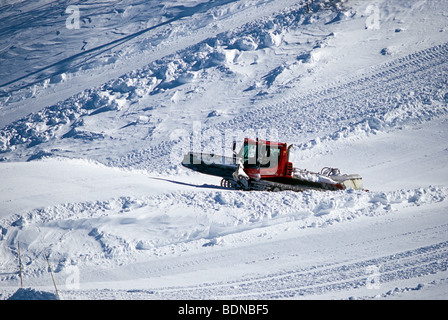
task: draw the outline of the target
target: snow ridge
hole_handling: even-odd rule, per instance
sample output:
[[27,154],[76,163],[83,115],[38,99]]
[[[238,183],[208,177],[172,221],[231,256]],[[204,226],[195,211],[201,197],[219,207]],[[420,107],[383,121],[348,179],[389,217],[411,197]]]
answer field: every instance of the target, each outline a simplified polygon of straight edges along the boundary
[[[448,42],[392,61],[371,70],[369,74],[357,79],[302,96],[284,96],[280,102],[276,103],[269,102],[267,106],[254,107],[248,112],[227,122],[218,123],[202,129],[204,138],[209,131],[224,135],[225,131],[232,131],[241,136],[247,133],[265,132],[274,129],[278,136],[293,143],[301,151],[308,150],[318,145],[325,150],[329,144],[342,139],[362,139],[368,135],[398,129],[406,125],[427,122],[447,114],[448,89],[446,85],[447,81],[444,75],[448,70],[447,56],[448,52]],[[170,150],[183,141],[164,141],[154,148],[133,152],[118,160],[114,160],[109,164],[121,166],[129,166],[146,169],[155,165],[161,169],[173,166]],[[312,137],[315,133],[325,131],[321,128],[327,128],[328,134],[321,137],[315,137],[303,142],[303,137]],[[302,153],[302,157],[311,157],[313,154]],[[284,119],[288,119],[288,126],[283,125]],[[209,141],[205,137],[204,146]],[[334,131],[330,128],[341,128]],[[332,109],[331,113],[324,111]]]
[[[3,244],[12,244],[20,241],[24,251],[28,251],[29,262],[26,269],[31,270],[35,267],[42,268],[38,258],[43,254],[59,261],[57,270],[61,271],[72,262],[78,265],[95,263],[99,255],[114,264],[131,259],[139,252],[148,255],[163,255],[168,254],[172,245],[184,245],[187,251],[189,242],[194,247],[200,245],[207,246],[220,244],[227,235],[233,237],[238,233],[270,227],[280,227],[285,223],[298,229],[327,227],[336,223],[351,221],[360,217],[372,217],[380,215],[392,215],[398,208],[429,205],[446,201],[448,189],[444,187],[430,187],[411,190],[402,190],[391,192],[371,192],[355,191],[330,193],[314,191],[299,193],[290,192],[280,193],[258,192],[254,198],[251,192],[204,191],[184,192],[175,192],[145,197],[122,197],[115,199],[81,203],[68,203],[36,210],[18,215],[14,215],[0,221]],[[60,248],[73,241],[79,244],[71,250],[60,253]],[[4,269],[15,257],[9,254],[2,264]],[[68,238],[65,230],[71,230]],[[93,249],[101,247],[101,253]]]
[[[46,145],[61,139],[75,139],[83,143],[100,141],[106,139],[116,139],[116,135],[122,130],[129,127],[145,127],[150,131],[144,140],[153,140],[159,120],[150,116],[131,122],[122,122],[115,133],[106,134],[95,129],[89,129],[87,118],[94,118],[115,113],[125,117],[130,111],[132,105],[144,103],[148,96],[160,94],[186,84],[198,82],[197,78],[211,69],[216,69],[225,74],[239,73],[233,67],[235,61],[247,53],[275,49],[282,41],[282,34],[289,30],[296,30],[301,26],[315,23],[312,18],[316,14],[320,23],[331,21],[345,8],[337,6],[336,9],[324,1],[312,4],[316,13],[311,15],[307,14],[303,4],[298,4],[282,11],[271,17],[263,18],[245,25],[230,32],[224,32],[160,59],[140,69],[135,70],[117,79],[112,80],[96,88],[87,90],[55,105],[48,107],[4,128],[0,135],[0,152],[11,154],[2,159],[10,158],[16,149],[21,149],[16,152],[29,154],[28,159],[39,158],[39,150],[31,155],[29,151],[23,150],[23,146],[34,149],[50,149]],[[323,41],[319,37],[311,37],[311,43],[305,47],[309,50]],[[142,111],[148,111],[165,107],[163,106],[144,106]],[[153,147],[157,149],[166,149],[166,145],[158,148],[157,143],[164,143],[157,140]],[[266,80],[270,72],[260,77]],[[275,77],[268,81],[274,81]],[[97,159],[103,161],[107,159]]]

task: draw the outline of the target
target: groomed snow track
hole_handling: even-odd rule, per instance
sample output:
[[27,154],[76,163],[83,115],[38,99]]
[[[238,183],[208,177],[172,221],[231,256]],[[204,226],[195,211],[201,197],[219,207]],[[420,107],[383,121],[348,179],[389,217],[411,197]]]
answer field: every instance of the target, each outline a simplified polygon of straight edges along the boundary
[[[313,92],[296,95],[294,90],[286,90],[281,96],[281,100],[269,99],[269,102],[257,101],[249,111],[229,121],[212,125],[213,132],[224,132],[228,129],[237,134],[245,132],[241,128],[252,128],[252,131],[275,129],[282,137],[314,137],[316,132],[323,132],[322,128],[327,128],[327,135],[321,137],[321,140],[334,140],[348,135],[351,131],[359,129],[365,132],[388,130],[405,124],[426,121],[447,113],[448,90],[446,83],[446,75],[448,71],[448,43],[444,43],[371,68],[362,75],[342,83],[332,83],[316,88]],[[150,148],[136,151],[121,158],[111,160],[109,165],[148,169],[153,168],[155,164],[161,168],[172,165],[171,151],[179,141],[171,140]],[[304,140],[295,145],[302,149],[307,149],[314,146],[313,142]],[[212,129],[207,127],[202,129],[203,134]],[[330,128],[342,128],[334,132]],[[332,110],[331,114],[324,110]]]
[[[410,287],[403,286],[385,290],[379,290],[404,280],[415,279],[446,271],[448,267],[448,242],[442,242],[431,245],[375,258],[345,264],[327,265],[320,265],[298,270],[289,270],[260,277],[249,278],[230,282],[209,283],[196,286],[165,287],[148,290],[139,289],[133,290],[115,290],[100,292],[78,291],[74,292],[66,291],[62,293],[68,298],[75,298],[80,295],[86,297],[98,299],[206,299],[212,298],[217,299],[241,299],[260,300],[283,299],[310,297],[332,297],[341,292],[345,292],[347,300],[351,297],[349,292],[367,288],[365,296],[358,296],[358,299],[368,299],[385,297],[415,291],[441,283],[431,282]],[[443,281],[448,283],[448,273]],[[218,260],[225,260],[222,255]],[[194,263],[200,264],[201,260]]]

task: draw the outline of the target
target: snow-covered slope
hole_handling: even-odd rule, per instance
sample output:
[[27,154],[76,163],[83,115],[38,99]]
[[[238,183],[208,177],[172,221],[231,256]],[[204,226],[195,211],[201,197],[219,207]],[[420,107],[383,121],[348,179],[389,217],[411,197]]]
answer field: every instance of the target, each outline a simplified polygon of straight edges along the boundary
[[[296,1],[106,1],[36,1],[3,2],[0,8],[0,239],[0,298],[6,299],[16,291],[19,282],[17,260],[20,243],[25,285],[49,291],[54,287],[46,270],[48,257],[62,299],[297,299],[448,298],[447,136],[448,132],[448,2],[441,1],[338,1],[334,0]],[[229,153],[232,137],[270,138],[294,144],[292,160],[297,167],[316,171],[327,165],[362,175],[367,191],[281,193],[247,192],[222,189],[217,178],[193,173],[180,166],[182,155],[192,147],[205,152]],[[79,30],[72,26],[78,9]]]

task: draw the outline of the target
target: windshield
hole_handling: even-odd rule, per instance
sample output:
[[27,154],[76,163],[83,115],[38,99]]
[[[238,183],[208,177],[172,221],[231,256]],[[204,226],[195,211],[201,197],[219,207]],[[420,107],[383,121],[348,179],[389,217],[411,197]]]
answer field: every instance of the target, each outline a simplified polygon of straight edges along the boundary
[[244,147],[244,153],[243,155],[244,163],[250,165],[255,165],[257,164],[256,157],[256,145],[252,144],[245,144]]
[[271,147],[265,144],[259,145],[258,152],[258,160],[257,157],[257,144],[249,144],[245,143],[242,151],[242,155],[244,162],[245,166],[250,167],[257,167],[259,166],[263,168],[273,168],[277,166],[279,161],[280,153],[280,149],[277,147]]

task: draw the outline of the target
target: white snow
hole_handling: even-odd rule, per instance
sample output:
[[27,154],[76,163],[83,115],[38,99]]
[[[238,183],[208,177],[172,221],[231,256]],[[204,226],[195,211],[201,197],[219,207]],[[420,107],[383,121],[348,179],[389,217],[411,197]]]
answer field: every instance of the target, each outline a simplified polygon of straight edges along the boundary
[[[71,7],[60,1],[23,1],[0,2],[0,243],[0,298],[39,299],[54,291],[45,256],[49,259],[61,299],[448,299],[448,167],[448,7],[446,1],[398,0],[394,1],[314,0],[307,12],[306,1],[277,0],[165,1],[70,1]],[[362,175],[366,191],[308,192],[245,192],[220,188],[220,178],[193,173],[180,165],[184,154],[191,149],[230,156],[233,137],[266,138],[294,144],[291,160],[297,168],[317,172],[324,167],[338,167],[342,173]],[[20,244],[24,289],[19,291],[18,244]],[[70,20],[76,7],[80,13],[79,30]]]

